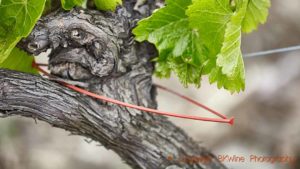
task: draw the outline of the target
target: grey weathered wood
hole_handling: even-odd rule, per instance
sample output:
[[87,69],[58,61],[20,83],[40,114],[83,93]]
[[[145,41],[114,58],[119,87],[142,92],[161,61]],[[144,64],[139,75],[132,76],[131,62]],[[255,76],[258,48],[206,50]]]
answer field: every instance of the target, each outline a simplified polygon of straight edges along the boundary
[[[226,168],[210,152],[193,141],[185,132],[163,117],[119,106],[90,98],[70,90],[55,82],[35,76],[7,70],[0,70],[0,116],[5,117],[13,115],[19,115],[38,119],[76,134],[85,136],[101,143],[107,148],[111,149],[121,156],[124,161],[134,168],[147,168],[151,169],[166,168],[179,168],[222,169]],[[80,86],[92,92],[126,102],[156,109],[156,90],[152,83],[153,64],[149,61],[157,53],[151,44],[145,43],[138,43],[133,41],[131,30],[136,25],[136,19],[148,15],[154,6],[148,5],[155,0],[146,0],[146,6],[138,13],[132,10],[134,0],[125,2],[125,8],[119,8],[116,13],[95,11],[91,10],[75,9],[69,12],[57,11],[46,16],[39,21],[29,37],[23,40],[18,46],[24,50],[35,55],[52,48],[49,58],[49,67],[51,74],[59,78]],[[203,162],[203,158],[210,161]]]
[[[111,104],[98,101],[71,90],[59,84],[40,77],[4,69],[0,69],[0,114],[1,118],[17,115],[38,119],[46,122],[56,127],[64,129],[74,134],[84,136],[90,138],[103,144],[106,148],[111,149],[121,156],[124,161],[134,168],[148,168],[152,169],[161,168],[166,168],[173,165],[184,168],[224,169],[225,167],[208,151],[205,148],[201,147],[185,134],[185,132],[163,117],[141,112],[128,108],[124,108]],[[197,162],[197,157],[200,162],[200,158],[211,159],[211,162],[205,163]],[[176,159],[189,157],[187,162]],[[173,156],[174,160],[168,160],[169,156]],[[135,100],[134,104],[138,104],[139,100]]]

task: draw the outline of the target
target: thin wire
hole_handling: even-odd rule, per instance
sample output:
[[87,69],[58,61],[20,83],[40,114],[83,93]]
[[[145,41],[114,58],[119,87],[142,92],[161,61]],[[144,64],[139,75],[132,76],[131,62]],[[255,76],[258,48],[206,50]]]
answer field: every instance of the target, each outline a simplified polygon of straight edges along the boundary
[[154,84],[156,87],[160,89],[173,94],[187,101],[204,109],[224,119],[229,119],[226,116],[216,111],[215,111],[208,107],[186,96],[179,93],[164,86],[158,84]]
[[[220,117],[224,119],[228,119],[228,117],[202,104],[201,103],[194,100],[173,90],[161,85],[153,83],[155,84],[152,85],[154,85],[158,88],[165,91],[173,94],[189,102],[206,110],[211,113],[215,114],[215,115]],[[32,67],[34,67],[38,69],[41,73],[45,74],[45,75],[50,77],[51,75],[44,70],[39,68],[39,66],[48,66],[48,64],[44,64],[32,62]]]
[[61,83],[65,86],[76,91],[94,98],[106,101],[112,103],[117,104],[122,106],[131,108],[139,110],[157,114],[162,115],[175,117],[188,119],[204,121],[211,122],[227,123],[231,125],[233,125],[234,121],[234,118],[227,119],[219,118],[221,119],[213,118],[203,117],[187,115],[182,114],[178,114],[170,112],[161,111],[156,109],[153,109],[136,105],[126,103],[116,100],[90,92],[81,88],[75,86],[62,82]]
[[264,56],[272,54],[281,53],[289,52],[293,51],[300,50],[300,45],[295,45],[297,46],[291,46],[283,48],[280,48],[269,50],[259,52],[247,53],[242,56],[245,58],[257,57]]
[[[123,102],[93,93],[83,89],[67,83],[60,81],[58,81],[58,82],[71,89],[83,94],[87,95],[91,97],[105,101],[127,107],[139,110],[157,114],[162,115],[175,117],[188,119],[204,121],[212,122],[227,123],[231,125],[235,124],[234,123],[234,117],[228,118],[225,116],[213,111],[212,113],[216,114],[218,116],[223,117],[219,119],[215,118],[202,117],[189,115],[178,114],[170,112],[167,112],[140,106],[127,103]],[[32,66],[47,76],[52,76],[39,66],[45,66],[45,64],[38,64],[33,61]],[[174,94],[178,95],[178,93],[170,90]],[[212,110],[206,107],[205,108],[206,110],[210,111]],[[164,87],[160,86],[160,87],[165,89]]]

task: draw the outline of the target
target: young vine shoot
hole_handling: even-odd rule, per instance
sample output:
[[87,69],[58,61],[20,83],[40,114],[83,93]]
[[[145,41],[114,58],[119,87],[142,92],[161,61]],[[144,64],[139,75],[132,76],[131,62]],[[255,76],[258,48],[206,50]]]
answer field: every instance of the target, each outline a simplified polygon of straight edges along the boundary
[[[218,88],[224,88],[233,93],[241,91],[245,89],[245,73],[243,59],[241,49],[241,36],[243,32],[247,33],[256,29],[258,25],[266,22],[270,0],[165,0],[165,7],[155,11],[151,16],[140,21],[133,32],[137,41],[148,41],[156,46],[159,54],[154,60],[156,63],[155,74],[159,77],[170,77],[172,71],[177,75],[184,86],[193,85],[199,87],[203,75],[208,75],[210,83],[217,83]],[[21,71],[30,72],[35,72],[31,66],[32,59],[26,54],[15,47],[18,42],[23,38],[29,35],[38,20],[42,15],[51,5],[51,0],[0,0],[0,68],[9,68]],[[122,4],[122,0],[94,0],[94,3],[98,10],[114,11],[118,5]],[[61,0],[62,8],[66,10],[70,10],[76,6],[85,6],[86,0]]]

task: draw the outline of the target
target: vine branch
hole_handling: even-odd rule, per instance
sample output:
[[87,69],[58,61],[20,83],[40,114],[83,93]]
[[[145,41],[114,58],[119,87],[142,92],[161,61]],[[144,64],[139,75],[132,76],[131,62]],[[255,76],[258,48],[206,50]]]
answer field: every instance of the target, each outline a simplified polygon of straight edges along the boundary
[[[26,117],[35,118],[48,123],[55,127],[61,128],[71,132],[73,134],[85,136],[103,144],[107,148],[113,150],[122,157],[124,161],[134,168],[187,168],[226,169],[217,159],[217,158],[204,148],[197,144],[180,129],[164,117],[152,115],[147,113],[139,113],[129,118],[127,122],[122,118],[136,110],[128,109],[124,110],[121,114],[116,111],[110,111],[104,106],[105,104],[91,98],[75,92],[59,84],[37,76],[22,73],[4,69],[0,69],[0,116],[3,118],[17,115]],[[210,162],[195,161],[195,157],[203,159],[210,159]],[[178,160],[180,159],[186,159],[186,161]]]

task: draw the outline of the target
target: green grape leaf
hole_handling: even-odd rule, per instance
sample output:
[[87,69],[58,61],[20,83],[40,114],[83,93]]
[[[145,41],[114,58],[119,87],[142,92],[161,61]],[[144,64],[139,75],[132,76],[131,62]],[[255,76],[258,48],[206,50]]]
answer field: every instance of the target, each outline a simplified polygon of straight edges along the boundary
[[22,38],[18,37],[15,37],[8,35],[7,34],[5,38],[2,38],[0,35],[0,63],[2,63],[9,55],[12,50],[20,40]]
[[[229,77],[223,74],[221,68],[217,66],[215,66],[211,71],[209,78],[210,83],[217,83],[217,86],[220,90],[220,88],[224,88],[228,90],[232,93],[236,92],[240,92],[240,91],[245,89],[245,80],[244,69],[243,65],[240,69],[236,69],[239,70],[239,71],[237,75],[232,77]],[[243,64],[243,62],[242,58],[239,58],[239,64]]]
[[[156,67],[155,74],[160,77],[169,77],[171,72],[175,72],[184,86],[191,84],[200,85],[201,75],[209,74],[210,83],[217,83],[218,88],[224,88],[232,92],[238,92],[245,89],[245,72],[241,49],[241,38],[242,30],[251,29],[263,20],[254,16],[250,16],[253,9],[259,1],[267,1],[265,0],[172,0],[166,0],[166,6],[156,11],[148,18],[141,20],[133,31],[137,41],[143,41],[147,40],[155,45],[159,52],[159,56],[155,59],[156,63]],[[263,15],[264,19],[267,15]]]
[[[160,9],[155,12],[149,17],[140,21],[139,22],[137,27],[133,31],[138,41],[142,41],[150,39],[152,43],[159,42],[162,44],[174,43],[171,41],[174,36],[177,40],[181,36],[176,33],[181,33],[187,31],[185,30],[190,28],[184,24],[188,23],[188,18],[185,12],[187,8],[191,3],[191,0],[166,0],[166,6]],[[177,27],[185,29],[182,31],[179,29]],[[165,33],[164,37],[161,36]]]
[[84,0],[61,0],[61,4],[63,8],[63,9],[67,10],[71,10],[71,9],[76,6],[80,6],[86,1]]
[[1,2],[0,9],[0,63],[4,61],[7,58],[11,51],[21,38],[28,36],[35,24],[42,14],[45,4],[45,0],[5,0]]
[[97,9],[107,11],[111,11],[115,10],[115,9],[117,6],[122,4],[122,0],[94,0],[95,6],[96,4]]
[[190,26],[198,30],[204,43],[209,49],[211,55],[215,56],[219,53],[223,43],[224,39],[225,30],[228,22],[230,22],[231,17],[233,13],[233,11],[230,5],[230,0],[198,0],[191,5],[187,11],[187,15],[189,16]]
[[241,42],[241,32],[242,26],[241,24],[244,18],[246,12],[248,1],[244,0],[238,2],[236,10],[231,17],[231,21],[227,23],[225,31],[224,40],[220,53],[217,56],[217,66],[212,72],[210,76],[210,81],[212,82],[216,81],[219,88],[224,87],[232,92],[237,91],[244,90],[245,86],[245,77],[244,66],[241,49],[240,50]]
[[192,2],[191,0],[166,0],[166,7],[160,9],[154,13],[149,18],[143,19],[133,31],[136,37],[136,40],[141,41],[147,40],[155,45],[159,51],[159,56],[157,59],[156,74],[160,77],[169,77],[171,72],[175,72],[184,86],[191,84],[198,86],[200,85],[201,71],[202,64],[207,58],[202,54],[203,46],[201,40],[197,31],[193,31],[189,26],[188,16],[184,13]]
[[187,12],[189,16],[191,27],[197,29],[204,43],[208,47],[210,60],[205,68],[206,72],[210,72],[210,82],[212,83],[216,82],[219,88],[223,87],[232,92],[238,92],[245,89],[245,80],[244,65],[240,48],[241,44],[241,31],[242,27],[241,25],[247,9],[248,0],[239,1],[237,0],[235,6],[232,5],[230,0],[202,0],[200,1],[195,1],[189,8]]
[[245,15],[247,7],[248,1],[249,0],[244,0],[238,7],[231,17],[231,21],[227,23],[224,38],[225,36],[220,53],[217,56],[217,65],[222,68],[222,72],[230,77],[234,77],[239,74],[239,70],[244,68],[243,67],[243,61],[241,65],[240,63],[241,57],[242,59],[242,54],[240,46],[241,46],[241,33],[242,25],[241,25]]
[[246,14],[244,19],[242,23],[242,28],[243,32],[250,32],[256,29],[259,23],[261,23],[262,24],[266,22],[268,14],[268,10],[270,6],[270,0],[249,0],[249,4],[248,5]]
[[0,63],[0,68],[4,68],[18,71],[35,74],[38,74],[38,71],[31,66],[34,58],[35,57],[31,56],[25,52],[20,50],[17,48],[13,48],[11,53],[10,54],[4,62]]
[[31,31],[37,21],[40,17],[43,11],[45,3],[46,0],[6,0],[1,3],[0,10],[0,27],[3,29],[16,36],[26,37]]

